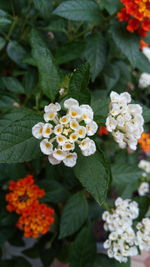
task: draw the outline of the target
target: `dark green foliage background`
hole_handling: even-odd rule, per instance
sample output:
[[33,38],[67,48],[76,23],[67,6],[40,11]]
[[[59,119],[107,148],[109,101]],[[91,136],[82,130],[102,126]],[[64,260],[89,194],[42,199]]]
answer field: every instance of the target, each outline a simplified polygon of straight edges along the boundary
[[[46,190],[46,194],[41,201],[46,203],[55,209],[56,215],[56,222],[48,234],[38,239],[36,244],[30,249],[24,250],[24,254],[32,258],[40,257],[44,267],[49,267],[55,258],[64,263],[70,263],[70,267],[129,267],[131,263],[121,264],[102,254],[96,255],[96,241],[100,241],[94,233],[95,223],[99,220],[104,209],[102,205],[106,200],[110,205],[117,196],[125,198],[132,197],[133,193],[142,210],[141,218],[145,216],[150,208],[148,197],[141,198],[136,196],[136,191],[139,185],[139,180],[142,174],[137,165],[142,155],[139,149],[133,154],[120,150],[113,140],[111,136],[103,137],[95,137],[97,152],[89,157],[83,157],[80,153],[76,165],[72,170],[62,165],[52,166],[48,163],[47,158],[42,155],[39,148],[39,142],[32,137],[31,129],[34,124],[42,120],[42,110],[46,104],[57,101],[61,103],[68,97],[74,97],[82,104],[90,104],[94,110],[95,120],[100,126],[104,126],[108,111],[109,95],[112,90],[119,92],[129,91],[135,102],[143,105],[145,123],[145,131],[149,130],[150,113],[149,104],[150,87],[142,91],[138,86],[138,82],[141,72],[150,72],[150,64],[139,48],[139,36],[126,32],[124,23],[119,24],[115,16],[121,5],[119,0],[6,0],[0,0],[0,149],[0,251],[3,256],[3,247],[6,241],[15,246],[23,246],[22,233],[19,233],[15,226],[17,216],[6,211],[5,195],[9,181],[18,179],[29,173],[33,174],[37,184]],[[10,260],[6,260],[2,257],[0,261],[0,266],[5,267],[14,266],[29,267],[30,263],[22,257],[14,257]],[[65,92],[61,96],[59,92],[60,88],[64,88]],[[104,235],[102,227],[100,236]],[[150,35],[146,40],[150,40]]]

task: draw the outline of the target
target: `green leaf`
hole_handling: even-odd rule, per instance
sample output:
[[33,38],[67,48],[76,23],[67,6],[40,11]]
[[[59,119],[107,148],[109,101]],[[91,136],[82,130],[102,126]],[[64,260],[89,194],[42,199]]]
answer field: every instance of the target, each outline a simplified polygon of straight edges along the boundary
[[33,30],[32,29],[31,36],[32,56],[36,62],[39,72],[39,78],[42,90],[46,96],[50,97],[51,101],[54,101],[55,97],[59,90],[59,76],[55,65],[54,65],[52,56],[50,51],[45,44],[39,35],[39,34],[37,31]]
[[23,58],[26,56],[26,52],[24,48],[16,41],[10,41],[7,46],[7,53],[10,58],[17,64],[21,67],[24,68],[26,68],[26,64],[24,63],[23,62]]
[[150,121],[150,108],[149,108],[146,106],[142,104],[141,105],[143,109],[143,114],[145,124],[146,123]]
[[39,12],[44,19],[47,18],[47,20],[50,16],[52,7],[50,1],[48,0],[33,0],[34,5],[35,7]]
[[148,196],[137,196],[139,197],[134,197],[134,200],[138,203],[139,207],[139,212],[138,221],[142,220],[143,218],[147,216],[147,213],[150,206],[150,197]]
[[1,227],[0,232],[0,247],[3,247],[4,243],[13,235],[14,229],[11,228],[13,227]]
[[19,94],[23,94],[24,93],[24,89],[20,82],[15,78],[13,77],[4,77],[3,76],[2,81],[7,89],[12,92]]
[[0,37],[0,50],[2,50],[5,45],[6,42],[4,38]]
[[55,56],[57,65],[58,64],[63,64],[72,60],[77,59],[75,58],[80,58],[82,53],[83,53],[85,46],[85,42],[73,42],[68,44],[67,44],[58,48],[56,51],[56,55]]
[[18,99],[16,99],[14,95],[13,97],[12,94],[5,92],[4,94],[3,90],[1,93],[0,91],[0,111],[4,112],[10,109],[10,108],[14,108],[12,107],[17,103]]
[[53,13],[59,16],[63,17],[67,19],[78,21],[86,21],[99,22],[100,20],[100,16],[101,16],[99,7],[96,2],[95,2],[91,0],[70,0],[71,1],[66,1],[62,3],[55,9]]
[[93,33],[87,38],[87,42],[84,54],[84,56],[89,64],[90,64],[90,68],[92,76],[92,80],[94,81],[95,79],[102,70],[104,66],[106,59],[107,45],[105,40],[101,33]]
[[50,21],[52,22],[47,26],[44,28],[45,30],[55,32],[62,32],[67,33],[67,29],[66,31],[67,25],[66,20],[62,19],[64,18],[60,18],[56,19],[56,17],[54,21]]
[[87,64],[83,64],[76,69],[72,75],[69,86],[69,93],[68,91],[69,96],[74,98],[78,100],[80,102],[85,104],[90,102],[90,92],[87,87],[89,82],[89,65]]
[[0,163],[15,163],[20,162],[29,161],[35,158],[40,155],[39,142],[39,141],[32,136],[32,128],[35,124],[41,120],[41,116],[27,109],[20,108],[16,108],[11,112],[1,117],[0,124]]
[[126,56],[130,62],[133,67],[135,67],[137,62],[137,59],[140,53],[139,46],[139,37],[128,32],[127,31],[124,26],[117,23],[112,26],[110,32],[115,43],[120,50],[121,50],[122,54]]
[[24,267],[31,267],[31,264],[28,262],[30,261],[28,261],[22,257],[19,257],[15,256],[14,258],[13,256],[14,264],[13,262],[13,267],[19,267],[17,266]]
[[45,196],[40,200],[43,202],[49,202],[56,203],[63,202],[68,198],[69,194],[69,193],[65,187],[60,183],[58,181],[52,180],[48,180],[50,181],[41,181],[39,184],[39,186],[45,190],[46,192]]
[[119,161],[117,161],[112,167],[112,171],[113,183],[115,187],[115,188],[119,193],[121,195],[124,197],[131,197],[132,193],[137,189],[139,178],[141,177],[142,173],[142,172],[137,166],[137,165],[127,163],[123,163]]
[[87,218],[88,214],[88,204],[86,199],[82,192],[78,192],[73,196],[71,197],[65,206],[64,210],[63,211],[60,226],[60,234],[59,238],[63,238],[67,236],[71,235],[77,231],[83,224]]
[[106,121],[106,119],[108,115],[109,110],[109,106],[110,98],[106,97],[101,99],[99,99],[99,97],[92,96],[91,101],[91,106],[94,112],[94,117],[95,121],[99,124],[104,125]]
[[122,4],[117,0],[113,0],[113,3],[111,3],[111,0],[101,0],[99,5],[100,5],[101,8],[105,8],[107,10],[110,15],[112,15],[118,11],[121,6],[122,8]]
[[93,266],[96,254],[96,242],[93,237],[91,227],[87,227],[86,225],[77,236],[75,240],[72,244],[70,248],[69,258],[70,260],[70,267],[89,267]]
[[102,152],[97,151],[94,155],[86,157],[81,155],[81,153],[78,157],[78,161],[77,164],[74,168],[75,174],[81,183],[86,189],[96,200],[96,201],[100,204],[104,201],[107,195],[108,187],[110,181],[110,177],[111,175],[109,166],[102,153]]

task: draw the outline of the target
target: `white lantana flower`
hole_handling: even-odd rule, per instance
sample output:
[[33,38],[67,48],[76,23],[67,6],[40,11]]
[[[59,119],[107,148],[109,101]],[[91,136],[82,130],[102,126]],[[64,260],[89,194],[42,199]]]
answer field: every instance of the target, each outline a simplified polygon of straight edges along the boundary
[[148,194],[149,192],[150,194],[150,187],[148,182],[142,182],[139,187],[138,190],[138,192],[140,196],[144,196]]
[[103,213],[102,218],[105,222],[104,227],[104,229],[110,233],[107,240],[104,243],[104,248],[108,250],[107,251],[108,257],[113,258],[120,262],[127,262],[128,258],[129,257],[133,256],[138,255],[138,250],[136,245],[137,243],[136,233],[134,231],[132,226],[133,222],[133,220],[137,218],[139,214],[138,204],[134,201],[132,201],[129,199],[124,200],[121,198],[117,198],[115,202],[115,208],[113,208],[111,212],[106,211]]
[[138,165],[139,168],[143,169],[146,173],[150,173],[150,162],[145,160],[141,160]]
[[63,112],[63,116],[60,116],[61,108],[60,103],[51,103],[44,108],[44,119],[46,123],[41,122],[32,127],[32,133],[36,138],[40,139],[45,138],[41,141],[40,146],[41,150],[44,154],[48,155],[48,159],[51,164],[54,165],[60,164],[62,161],[66,166],[71,167],[75,166],[77,159],[77,154],[74,150],[78,144],[84,156],[88,156],[94,154],[96,150],[96,146],[93,140],[86,136],[93,136],[96,132],[98,128],[96,123],[93,119],[94,114],[92,108],[88,105],[79,105],[79,103],[76,99],[70,98],[64,101],[64,106],[67,110],[65,115]]
[[144,120],[142,114],[142,107],[138,104],[128,104],[131,102],[131,98],[130,94],[126,92],[119,94],[113,91],[112,91],[110,95],[111,100],[110,107],[109,105],[110,109],[108,116],[106,120],[106,126],[108,131],[111,132],[115,140],[118,144],[120,148],[124,148],[128,145],[132,150],[136,150],[138,140],[141,136],[142,133],[144,129],[143,128]]
[[150,86],[150,74],[148,73],[142,73],[139,80],[139,87],[141,88],[145,88],[149,86]]

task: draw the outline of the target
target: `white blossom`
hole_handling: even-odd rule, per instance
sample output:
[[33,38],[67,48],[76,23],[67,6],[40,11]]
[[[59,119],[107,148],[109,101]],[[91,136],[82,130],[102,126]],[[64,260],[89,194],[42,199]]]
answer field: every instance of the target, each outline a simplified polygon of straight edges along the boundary
[[136,234],[133,228],[132,223],[133,225],[133,220],[137,218],[139,213],[138,205],[135,201],[131,201],[130,199],[123,200],[122,198],[117,198],[115,202],[115,208],[114,208],[110,211],[105,211],[102,216],[102,219],[105,221],[104,228],[107,232],[110,232],[108,236],[108,238],[104,243],[104,248],[108,250],[107,251],[108,257],[113,258],[120,262],[127,262],[128,258],[128,257],[137,255],[138,254],[138,250],[136,245],[137,241]]
[[97,124],[93,119],[94,114],[92,108],[88,105],[79,105],[79,103],[76,99],[70,98],[64,101],[64,106],[67,112],[61,111],[61,107],[59,103],[51,103],[44,108],[44,120],[46,123],[41,122],[32,127],[32,133],[35,137],[39,139],[43,139],[40,144],[40,149],[44,154],[48,155],[48,159],[51,164],[54,165],[60,164],[62,161],[66,166],[71,167],[75,166],[77,159],[77,154],[75,151],[77,145],[79,146],[83,155],[86,156],[92,155],[96,150],[96,146],[93,140],[89,138],[95,134],[98,128]]
[[115,140],[118,144],[120,148],[124,148],[128,145],[132,150],[136,150],[138,140],[141,136],[142,133],[144,129],[143,128],[144,120],[142,114],[142,107],[138,104],[128,104],[131,102],[131,98],[130,94],[126,92],[119,94],[113,91],[112,91],[110,95],[111,100],[109,113],[107,118],[106,121],[106,126],[108,131],[111,132]]
[[43,137],[42,132],[43,134],[43,129],[44,123],[40,122],[38,123],[32,127],[32,134],[35,138],[40,139]]
[[146,173],[150,173],[150,162],[145,160],[141,160],[138,165],[139,168],[143,169]]
[[145,88],[149,86],[150,86],[150,74],[148,73],[142,73],[139,80],[139,87],[141,88]]
[[148,182],[142,182],[139,187],[138,190],[138,192],[140,196],[144,196],[148,194],[149,192],[150,194],[150,187]]

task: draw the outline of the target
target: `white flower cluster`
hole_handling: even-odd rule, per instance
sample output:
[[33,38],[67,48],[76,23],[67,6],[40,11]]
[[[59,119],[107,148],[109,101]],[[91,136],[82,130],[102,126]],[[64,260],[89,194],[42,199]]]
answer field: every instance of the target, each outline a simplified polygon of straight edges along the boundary
[[122,262],[127,262],[128,258],[128,257],[137,255],[138,251],[136,245],[136,236],[134,231],[132,227],[133,221],[133,220],[137,218],[139,214],[138,204],[135,202],[128,199],[126,200],[121,199],[123,198],[118,198],[115,202],[115,209],[113,209],[111,213],[107,211],[103,212],[102,218],[105,222],[104,227],[105,230],[110,232],[108,238],[104,243],[104,248],[107,249],[108,256],[111,258],[115,258],[117,261]]
[[138,223],[136,227],[138,231],[137,232],[137,239],[138,245],[141,251],[144,250],[148,251],[149,249],[150,251],[150,220],[149,218],[145,218],[139,223]]
[[40,142],[40,147],[42,152],[48,156],[49,162],[53,165],[59,164],[63,161],[66,166],[71,167],[75,166],[77,159],[77,153],[73,152],[75,148],[75,144],[78,144],[84,156],[88,156],[94,154],[96,150],[95,142],[91,139],[89,137],[94,135],[97,132],[98,126],[93,119],[94,114],[92,108],[88,105],[80,105],[76,99],[70,98],[64,102],[64,106],[67,111],[66,114],[60,117],[58,113],[61,111],[61,107],[59,103],[50,104],[44,108],[44,119],[46,123],[40,122],[32,128],[32,132],[33,136],[39,139],[45,138]]
[[141,88],[145,88],[149,86],[150,86],[150,74],[148,73],[142,73],[139,80],[139,87]]
[[[138,189],[138,192],[140,196],[144,196],[148,194],[150,191],[150,186],[148,182],[146,181],[145,181],[141,183]],[[143,174],[141,175],[144,177],[148,176],[146,175],[150,173],[150,162],[145,160],[141,160],[138,165],[138,167],[144,170]]]
[[120,148],[124,148],[128,145],[132,150],[136,150],[138,139],[140,138],[143,131],[143,127],[144,121],[142,114],[142,107],[138,104],[128,104],[131,102],[131,98],[130,94],[126,92],[119,94],[113,91],[112,91],[110,95],[111,101],[109,114],[106,121],[106,126],[108,131],[111,132],[115,140],[119,145]]

